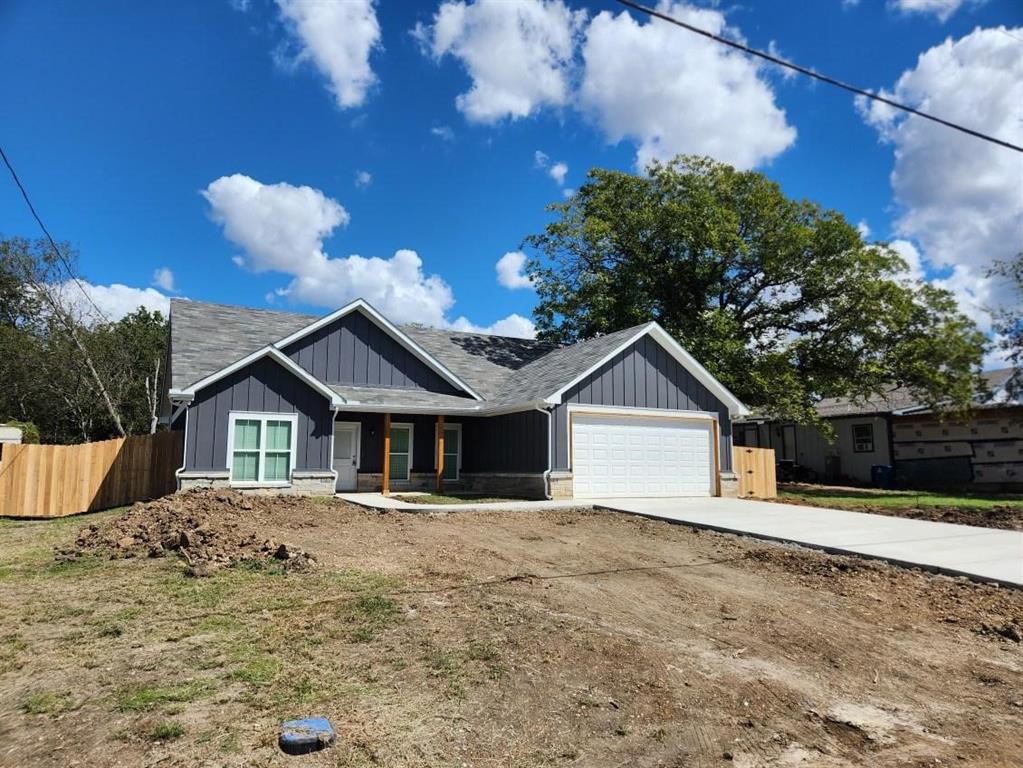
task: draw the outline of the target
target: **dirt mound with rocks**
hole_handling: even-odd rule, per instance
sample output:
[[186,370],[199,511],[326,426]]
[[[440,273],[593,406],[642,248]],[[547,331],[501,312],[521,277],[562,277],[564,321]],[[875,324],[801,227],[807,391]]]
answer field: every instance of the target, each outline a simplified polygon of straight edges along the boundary
[[145,503],[136,503],[121,516],[83,527],[72,546],[57,550],[58,559],[71,559],[84,555],[104,555],[113,558],[127,558],[139,556],[160,557],[175,554],[184,559],[193,575],[203,576],[242,561],[277,560],[286,570],[305,570],[315,565],[315,560],[309,553],[268,537],[261,532],[260,522],[294,508],[297,515],[307,501],[281,496],[251,496],[230,490],[197,489]]

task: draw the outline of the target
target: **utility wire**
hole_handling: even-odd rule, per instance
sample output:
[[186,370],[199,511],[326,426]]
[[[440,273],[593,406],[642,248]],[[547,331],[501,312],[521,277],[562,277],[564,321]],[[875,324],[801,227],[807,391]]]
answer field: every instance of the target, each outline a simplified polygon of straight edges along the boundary
[[0,147],[0,155],[33,216],[46,237],[53,250],[65,268],[69,276],[75,283],[98,314],[99,318],[108,323],[109,319],[97,305],[74,272],[70,264],[58,246],[36,210],[26,190],[1,145]]
[[1012,150],[1023,153],[1023,147],[921,111],[871,92],[857,87],[778,57],[727,38],[719,36],[650,7],[628,0],[614,0],[620,4],[634,10],[665,21],[707,38],[807,76],[853,93],[885,104],[889,106]]

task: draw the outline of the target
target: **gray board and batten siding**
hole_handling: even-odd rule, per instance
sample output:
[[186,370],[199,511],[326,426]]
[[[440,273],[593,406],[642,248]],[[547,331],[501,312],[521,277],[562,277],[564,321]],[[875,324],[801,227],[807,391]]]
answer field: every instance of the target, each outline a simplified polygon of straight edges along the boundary
[[333,419],[329,400],[280,364],[266,356],[200,390],[188,408],[185,453],[185,471],[226,471],[229,413],[233,411],[276,413],[297,413],[296,470],[329,470],[332,465],[330,453]]
[[713,412],[717,415],[720,431],[720,467],[722,471],[731,471],[731,426],[728,407],[720,401],[653,338],[646,334],[564,393],[561,404],[554,408],[554,470],[569,470],[568,404],[578,404]]
[[328,384],[425,390],[445,394],[466,394],[448,382],[407,348],[393,338],[363,313],[356,310],[292,343],[281,351],[318,379]]

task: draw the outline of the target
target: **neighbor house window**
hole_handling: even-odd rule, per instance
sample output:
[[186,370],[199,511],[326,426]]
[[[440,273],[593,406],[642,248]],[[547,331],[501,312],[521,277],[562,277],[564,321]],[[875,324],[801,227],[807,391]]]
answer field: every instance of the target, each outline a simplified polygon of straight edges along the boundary
[[861,424],[852,426],[853,436],[854,452],[861,453],[874,451],[873,424]]
[[405,481],[409,480],[412,462],[412,439],[413,429],[411,424],[392,424],[390,432],[390,447],[389,480]]
[[443,479],[454,481],[459,480],[459,474],[461,466],[461,424],[450,424],[444,426],[444,464]]
[[268,414],[232,412],[229,417],[228,439],[229,447],[227,462],[231,482],[237,484],[288,484],[294,468],[297,414]]

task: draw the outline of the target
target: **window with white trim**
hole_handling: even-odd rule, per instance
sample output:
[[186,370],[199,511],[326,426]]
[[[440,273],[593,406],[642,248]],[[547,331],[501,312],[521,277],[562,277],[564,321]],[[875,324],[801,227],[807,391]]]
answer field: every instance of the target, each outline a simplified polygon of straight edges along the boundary
[[290,483],[295,464],[297,432],[297,414],[232,412],[229,416],[227,465],[232,484],[256,485],[285,485]]
[[409,423],[396,424],[392,423],[390,430],[390,445],[389,480],[409,481],[412,462],[413,425]]
[[854,448],[854,452],[859,453],[874,452],[873,424],[858,424],[853,426],[852,429]]
[[[459,479],[461,464],[462,425],[458,422],[444,425],[444,462],[443,479],[454,481]],[[435,457],[435,467],[437,466]]]

